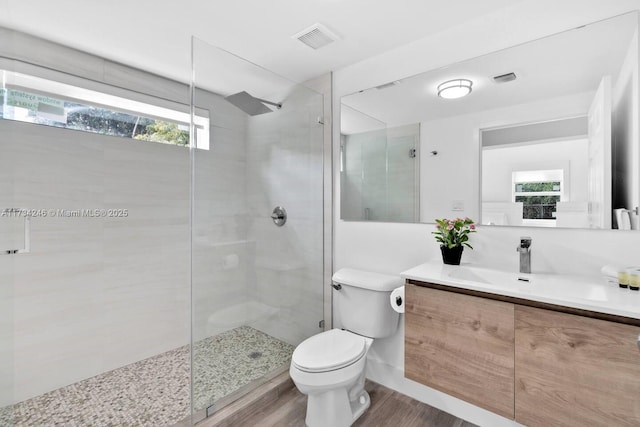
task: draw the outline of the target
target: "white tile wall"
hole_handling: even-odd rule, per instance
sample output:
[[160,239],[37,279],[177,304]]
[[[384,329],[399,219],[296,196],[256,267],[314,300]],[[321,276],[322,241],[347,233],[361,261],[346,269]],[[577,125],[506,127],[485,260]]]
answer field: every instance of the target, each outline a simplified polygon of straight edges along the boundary
[[[240,307],[249,298],[247,272],[251,265],[255,244],[247,240],[246,168],[245,115],[220,97],[205,93],[198,93],[197,105],[210,105],[210,150],[196,150],[194,160],[194,207],[192,261],[193,305],[193,335],[195,340],[204,339],[212,332],[230,327],[223,310],[233,306]],[[228,257],[238,257],[238,266],[224,264]]]
[[[251,287],[260,302],[278,308],[278,314],[259,326],[261,330],[294,345],[311,335],[321,331],[317,324],[323,317],[323,206],[323,128],[315,119],[323,114],[322,96],[299,86],[284,99],[282,109],[265,115],[249,118],[247,126],[247,180],[248,210],[251,220],[248,238],[256,242],[256,270]],[[284,206],[288,215],[287,223],[282,227],[276,227],[269,216],[275,206]]]
[[33,209],[128,209],[129,216],[125,218],[31,218],[31,253],[1,257],[3,265],[10,265],[11,276],[3,274],[3,289],[12,289],[3,301],[13,309],[9,317],[3,313],[2,320],[13,326],[7,347],[13,351],[10,374],[14,388],[3,385],[0,406],[36,395],[188,343],[189,337],[189,215],[189,163],[188,148],[90,134],[4,120],[0,122],[0,132],[3,136],[2,158],[14,164],[14,185],[2,194],[3,204],[10,203]]

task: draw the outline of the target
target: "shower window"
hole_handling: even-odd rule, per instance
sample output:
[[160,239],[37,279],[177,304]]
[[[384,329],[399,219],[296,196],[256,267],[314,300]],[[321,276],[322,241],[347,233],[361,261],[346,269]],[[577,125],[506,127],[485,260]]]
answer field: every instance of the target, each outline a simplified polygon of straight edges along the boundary
[[[0,118],[94,133],[182,146],[190,146],[189,124],[190,120],[190,113],[132,100],[44,79],[17,73],[3,71],[2,87],[0,89]],[[209,119],[203,114],[197,114],[195,118],[196,140],[200,142],[197,148],[208,149],[208,143]]]

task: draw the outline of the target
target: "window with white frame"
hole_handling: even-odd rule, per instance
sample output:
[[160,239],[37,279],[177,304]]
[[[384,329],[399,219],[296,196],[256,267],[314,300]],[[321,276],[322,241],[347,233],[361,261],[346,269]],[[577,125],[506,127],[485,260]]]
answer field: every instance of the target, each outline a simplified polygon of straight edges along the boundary
[[564,199],[564,189],[563,180],[564,172],[562,169],[552,170],[515,171],[512,173],[513,181],[513,202],[523,202],[523,222],[540,221],[548,222],[556,220],[556,204]]
[[[191,120],[190,113],[121,97],[28,75],[2,70],[2,87],[0,87],[0,118],[100,134],[182,146],[191,146],[189,129]],[[209,149],[209,119],[203,114],[196,114],[194,119],[196,142],[196,148]]]

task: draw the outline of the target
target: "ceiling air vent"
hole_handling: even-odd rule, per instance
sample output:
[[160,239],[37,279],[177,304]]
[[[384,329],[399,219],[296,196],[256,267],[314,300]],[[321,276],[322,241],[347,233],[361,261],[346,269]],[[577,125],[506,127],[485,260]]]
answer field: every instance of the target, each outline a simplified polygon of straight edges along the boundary
[[329,44],[339,39],[340,38],[321,24],[317,23],[291,37],[297,39],[306,45],[316,50]]
[[515,80],[517,78],[515,74],[516,73],[511,72],[511,73],[504,74],[496,76],[493,77],[494,82],[497,83],[504,83]]

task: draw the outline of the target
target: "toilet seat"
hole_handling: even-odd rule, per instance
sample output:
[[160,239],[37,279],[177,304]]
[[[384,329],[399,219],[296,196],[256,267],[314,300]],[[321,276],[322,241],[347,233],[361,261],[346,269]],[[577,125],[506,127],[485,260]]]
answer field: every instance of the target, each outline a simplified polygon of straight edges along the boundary
[[307,339],[297,346],[292,356],[292,362],[295,367],[301,371],[313,373],[326,372],[336,370],[352,364],[364,356],[367,350],[366,342],[365,338],[356,334],[346,331],[338,329],[333,329],[328,331],[318,334]]

